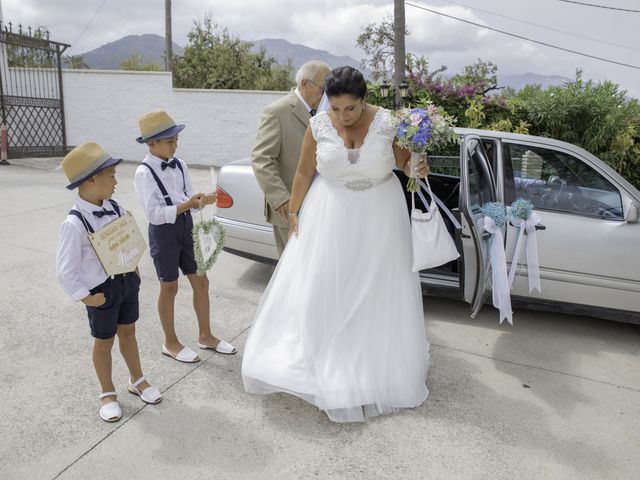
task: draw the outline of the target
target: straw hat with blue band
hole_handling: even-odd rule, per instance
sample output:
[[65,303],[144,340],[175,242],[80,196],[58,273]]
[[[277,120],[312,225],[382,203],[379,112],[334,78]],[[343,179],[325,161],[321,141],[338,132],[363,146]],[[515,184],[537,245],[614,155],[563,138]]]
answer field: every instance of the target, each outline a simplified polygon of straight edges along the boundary
[[146,113],[139,118],[139,127],[141,136],[135,140],[139,143],[145,143],[151,141],[175,137],[185,128],[185,125],[177,125],[173,119],[163,110],[158,109],[151,112]]
[[120,158],[114,158],[95,142],[89,141],[79,145],[66,155],[63,160],[61,166],[70,183],[66,188],[72,190],[99,172],[111,166],[119,164],[123,160]]

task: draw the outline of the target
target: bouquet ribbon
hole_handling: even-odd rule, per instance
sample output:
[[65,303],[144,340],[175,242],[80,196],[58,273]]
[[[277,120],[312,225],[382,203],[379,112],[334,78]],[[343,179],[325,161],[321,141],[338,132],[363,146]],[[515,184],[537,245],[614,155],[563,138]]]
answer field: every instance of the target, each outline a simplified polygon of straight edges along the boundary
[[507,274],[506,257],[502,232],[500,227],[498,227],[492,218],[485,216],[479,223],[480,228],[491,235],[490,246],[490,258],[492,273],[492,297],[493,305],[499,310],[500,316],[500,325],[506,319],[510,325],[513,325],[510,292],[509,284]]
[[[463,229],[461,225],[450,210],[446,206],[442,200],[432,193],[430,186],[428,183],[428,178],[425,178],[425,181],[418,179],[418,184],[426,191],[431,195],[433,199],[443,212],[448,216],[452,223],[455,229],[459,230]],[[428,210],[430,204],[424,195],[418,187],[417,193],[423,204]]]
[[[523,242],[525,245],[526,259],[528,276],[529,292],[531,292],[535,289],[541,292],[541,286],[540,277],[536,226],[542,221],[536,213],[532,213],[526,220],[518,217],[511,216],[510,219],[512,224],[519,229],[518,237],[515,246],[509,274],[509,287],[512,288]],[[527,234],[525,240],[525,231]]]

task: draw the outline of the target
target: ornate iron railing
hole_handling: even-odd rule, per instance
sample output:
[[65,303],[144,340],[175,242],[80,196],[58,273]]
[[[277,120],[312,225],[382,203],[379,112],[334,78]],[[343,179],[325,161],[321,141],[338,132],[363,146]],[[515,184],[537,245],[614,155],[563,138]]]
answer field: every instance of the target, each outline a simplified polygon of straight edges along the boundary
[[460,156],[429,156],[429,168],[432,173],[460,177]]
[[9,159],[30,156],[58,156],[64,154],[67,146],[66,141],[62,80],[62,54],[70,45],[50,40],[48,31],[39,29],[23,28],[20,24],[16,29],[11,23],[4,25],[0,24],[0,112],[2,124],[7,126],[7,146]]

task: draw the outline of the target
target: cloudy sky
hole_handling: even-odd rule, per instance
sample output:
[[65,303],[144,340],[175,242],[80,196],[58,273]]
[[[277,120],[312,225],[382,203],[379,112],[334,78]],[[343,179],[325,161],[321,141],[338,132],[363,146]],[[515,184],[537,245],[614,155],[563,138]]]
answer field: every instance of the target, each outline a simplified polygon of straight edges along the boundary
[[[625,67],[546,47],[491,31],[406,5],[406,20],[410,34],[407,38],[407,50],[426,56],[433,67],[447,65],[452,73],[480,58],[493,61],[504,74],[531,72],[572,77],[577,67],[584,69],[586,76],[597,80],[608,79],[618,83],[632,95],[640,99],[640,45],[639,39],[640,14],[585,6],[560,0],[429,0],[407,2],[455,17],[590,55],[632,65],[638,68]],[[243,39],[280,38],[340,55],[346,54],[360,60],[362,53],[355,46],[356,37],[364,26],[393,13],[393,0],[356,1],[352,0],[173,0],[173,36],[176,43],[183,45],[195,18],[199,20],[209,11],[216,22]],[[72,44],[71,54],[79,54],[129,34],[164,33],[164,0],[1,0],[4,21],[48,27],[54,39]],[[581,2],[640,11],[640,0],[583,0]]]

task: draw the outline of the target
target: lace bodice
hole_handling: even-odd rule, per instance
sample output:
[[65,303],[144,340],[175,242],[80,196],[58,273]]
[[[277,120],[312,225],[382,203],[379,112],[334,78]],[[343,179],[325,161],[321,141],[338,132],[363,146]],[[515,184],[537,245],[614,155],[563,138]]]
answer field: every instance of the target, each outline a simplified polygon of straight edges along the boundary
[[395,131],[392,124],[391,113],[384,109],[379,109],[370,125],[362,146],[358,149],[348,149],[339,135],[326,112],[322,112],[311,118],[310,124],[313,135],[317,143],[317,169],[320,174],[327,179],[343,181],[360,179],[364,178],[375,179],[383,178],[389,175],[394,167],[395,161],[392,147]]

